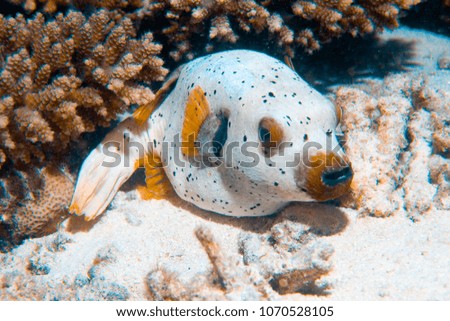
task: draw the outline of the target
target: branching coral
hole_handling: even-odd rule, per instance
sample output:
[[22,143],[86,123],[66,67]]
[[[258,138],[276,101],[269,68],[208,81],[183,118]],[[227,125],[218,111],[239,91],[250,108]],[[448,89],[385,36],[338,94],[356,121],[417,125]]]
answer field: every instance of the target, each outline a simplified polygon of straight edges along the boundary
[[[204,1],[193,0],[189,1],[173,0],[156,2],[163,4],[155,7],[159,10],[165,10],[165,19],[171,25],[163,30],[167,43],[176,46],[171,55],[175,60],[179,60],[185,55],[192,57],[191,51],[194,47],[191,43],[192,35],[201,33],[209,35],[210,40],[219,40],[234,43],[241,35],[251,32],[260,33],[266,30],[270,36],[279,46],[283,47],[286,53],[293,56],[295,47],[300,46],[310,52],[319,49],[322,42],[346,33],[356,35],[369,33],[384,26],[392,28],[398,26],[398,17],[401,9],[408,9],[421,0],[354,1],[350,0],[343,1],[325,0],[284,2],[280,4],[273,1],[260,1],[246,0],[236,1],[226,0]],[[149,21],[156,15],[155,10],[145,10],[139,9],[137,15]],[[211,50],[211,43],[206,48]]]
[[66,15],[58,14],[55,19],[47,22],[42,14],[37,14],[35,18],[27,20],[19,14],[16,18],[6,18],[0,15],[0,50],[2,71],[0,77],[0,114],[1,138],[0,149],[4,159],[10,159],[15,162],[29,163],[33,159],[43,159],[46,148],[64,148],[70,140],[76,140],[82,132],[94,131],[96,125],[107,125],[131,104],[143,104],[152,99],[153,95],[149,87],[151,81],[162,80],[168,71],[162,67],[163,61],[156,56],[161,50],[161,46],[153,43],[152,33],[144,34],[139,40],[135,39],[135,30],[130,19],[121,17],[114,12],[100,10],[87,19],[82,13],[72,11]]
[[[203,35],[208,35],[210,40],[234,43],[243,35],[251,32],[260,33],[266,30],[270,37],[290,55],[294,54],[295,47],[300,46],[310,52],[319,49],[322,42],[349,32],[353,36],[372,32],[377,28],[387,27],[394,28],[398,26],[398,18],[401,10],[408,9],[422,0],[346,0],[342,1],[328,0],[289,1],[221,0],[161,0],[153,1],[135,0],[131,1],[119,0],[100,1],[96,0],[73,0],[72,5],[80,7],[87,4],[108,9],[126,8],[131,12],[130,17],[137,21],[142,20],[159,28],[163,27],[164,42],[172,46],[171,55],[176,61],[185,57],[194,58],[193,52],[198,50],[193,44],[193,38]],[[44,10],[54,12],[56,3],[67,4],[68,0],[39,0],[47,3]],[[35,10],[37,0],[9,0],[18,3],[23,3],[28,10]],[[205,49],[212,50],[212,44],[208,43]]]
[[71,0],[9,0],[11,3],[19,5],[19,4],[23,5],[24,9],[28,11],[35,11],[38,7],[40,5],[44,5],[43,10],[46,12],[55,12],[59,6],[67,5],[71,3]]

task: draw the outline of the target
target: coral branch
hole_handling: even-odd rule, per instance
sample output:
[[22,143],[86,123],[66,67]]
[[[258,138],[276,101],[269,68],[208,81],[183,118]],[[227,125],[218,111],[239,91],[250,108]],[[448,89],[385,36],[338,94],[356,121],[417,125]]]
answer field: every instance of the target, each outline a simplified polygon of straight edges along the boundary
[[[162,33],[165,37],[164,42],[171,46],[171,57],[177,61],[185,57],[194,58],[192,39],[202,34],[209,35],[209,40],[234,43],[243,35],[250,32],[259,33],[266,30],[269,36],[292,57],[297,46],[303,47],[308,53],[320,49],[320,44],[347,33],[354,36],[367,34],[384,27],[393,28],[398,27],[398,20],[401,10],[407,10],[421,2],[421,0],[345,0],[341,1],[331,0],[308,0],[286,1],[279,4],[274,1],[234,0],[213,0],[209,1],[193,0],[161,0],[153,1],[135,0],[131,1],[121,0],[72,0],[72,5],[82,7],[88,4],[98,8],[115,9],[126,9],[130,11],[130,16],[136,21],[144,20],[151,23],[157,23],[158,28],[163,27]],[[67,5],[70,0],[47,0],[43,11],[52,12],[56,10],[56,5]],[[17,4],[22,3],[26,10],[32,11],[36,9],[36,0],[9,0]],[[213,44],[206,44],[205,49],[212,50]],[[449,1],[444,0],[444,5]]]
[[3,162],[8,159],[15,162],[28,163],[33,159],[42,159],[42,151],[64,149],[69,141],[77,139],[82,133],[94,130],[97,125],[105,126],[132,104],[145,104],[153,98],[153,94],[149,87],[152,81],[162,80],[168,71],[162,67],[164,61],[156,56],[161,50],[161,45],[155,44],[151,33],[144,34],[140,39],[135,39],[136,33],[130,19],[112,12],[101,10],[96,12],[87,19],[81,12],[71,11],[66,15],[58,14],[54,20],[46,22],[43,14],[38,14],[32,19],[27,20],[21,15],[11,18],[0,17],[1,56],[0,93],[0,125],[2,129],[0,148]]

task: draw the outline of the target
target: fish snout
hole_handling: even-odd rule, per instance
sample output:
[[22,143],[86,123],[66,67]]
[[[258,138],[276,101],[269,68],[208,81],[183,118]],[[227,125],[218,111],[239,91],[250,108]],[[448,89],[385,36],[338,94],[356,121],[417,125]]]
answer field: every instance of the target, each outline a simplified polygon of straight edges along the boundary
[[344,194],[349,190],[353,175],[353,171],[349,161],[345,155],[339,155],[333,152],[320,151],[310,157],[306,162],[306,171],[301,171],[303,175],[306,174],[302,180],[303,187],[311,197],[318,201],[324,201],[336,198]]
[[352,169],[350,165],[345,165],[345,166],[334,168],[329,169],[325,169],[322,173],[322,181],[326,186],[331,187],[337,186],[342,183],[346,183],[348,181],[352,179],[353,175]]

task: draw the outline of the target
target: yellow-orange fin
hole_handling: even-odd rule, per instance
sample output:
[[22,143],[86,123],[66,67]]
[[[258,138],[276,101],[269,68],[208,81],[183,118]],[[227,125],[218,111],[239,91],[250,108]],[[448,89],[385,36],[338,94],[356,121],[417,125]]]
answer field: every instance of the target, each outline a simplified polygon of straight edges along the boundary
[[211,113],[208,101],[205,96],[204,92],[200,86],[196,86],[189,95],[186,107],[181,135],[182,147],[182,151],[183,155],[190,157],[196,156],[198,153],[198,147],[195,146],[201,127],[203,123]]
[[146,104],[141,106],[134,112],[132,116],[135,120],[138,125],[143,125],[148,119],[155,109],[156,110],[163,101],[172,90],[178,78],[180,71],[179,67],[169,78],[164,84],[158,91],[152,101]]
[[69,208],[69,212],[72,213],[76,214],[77,215],[81,215],[81,211],[77,203],[72,203]]
[[142,199],[146,200],[153,199],[160,199],[167,198],[173,195],[174,192],[171,184],[163,169],[161,159],[157,155],[153,154],[146,157],[145,162],[146,186],[138,186],[138,191]]

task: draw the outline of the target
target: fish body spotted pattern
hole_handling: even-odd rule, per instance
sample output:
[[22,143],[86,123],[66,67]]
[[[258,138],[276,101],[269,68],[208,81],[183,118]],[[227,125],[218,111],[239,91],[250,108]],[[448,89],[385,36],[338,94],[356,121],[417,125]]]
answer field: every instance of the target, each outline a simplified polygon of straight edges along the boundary
[[[340,196],[348,190],[352,177],[351,167],[336,138],[336,129],[341,114],[330,101],[310,86],[293,70],[281,61],[257,52],[245,50],[233,50],[214,54],[194,60],[181,67],[158,93],[154,105],[141,107],[133,115],[113,130],[85,161],[81,170],[71,207],[72,211],[89,219],[97,216],[105,209],[121,185],[137,167],[146,163],[147,185],[142,194],[152,195],[152,191],[167,191],[171,188],[184,200],[209,211],[232,216],[257,216],[273,214],[292,201],[322,201]],[[105,161],[105,147],[112,141],[117,141],[118,147],[115,151],[120,155],[120,165],[104,169],[100,163]],[[87,185],[89,174],[93,187]],[[157,193],[158,199],[165,196]],[[134,148],[130,145],[144,147]]]

